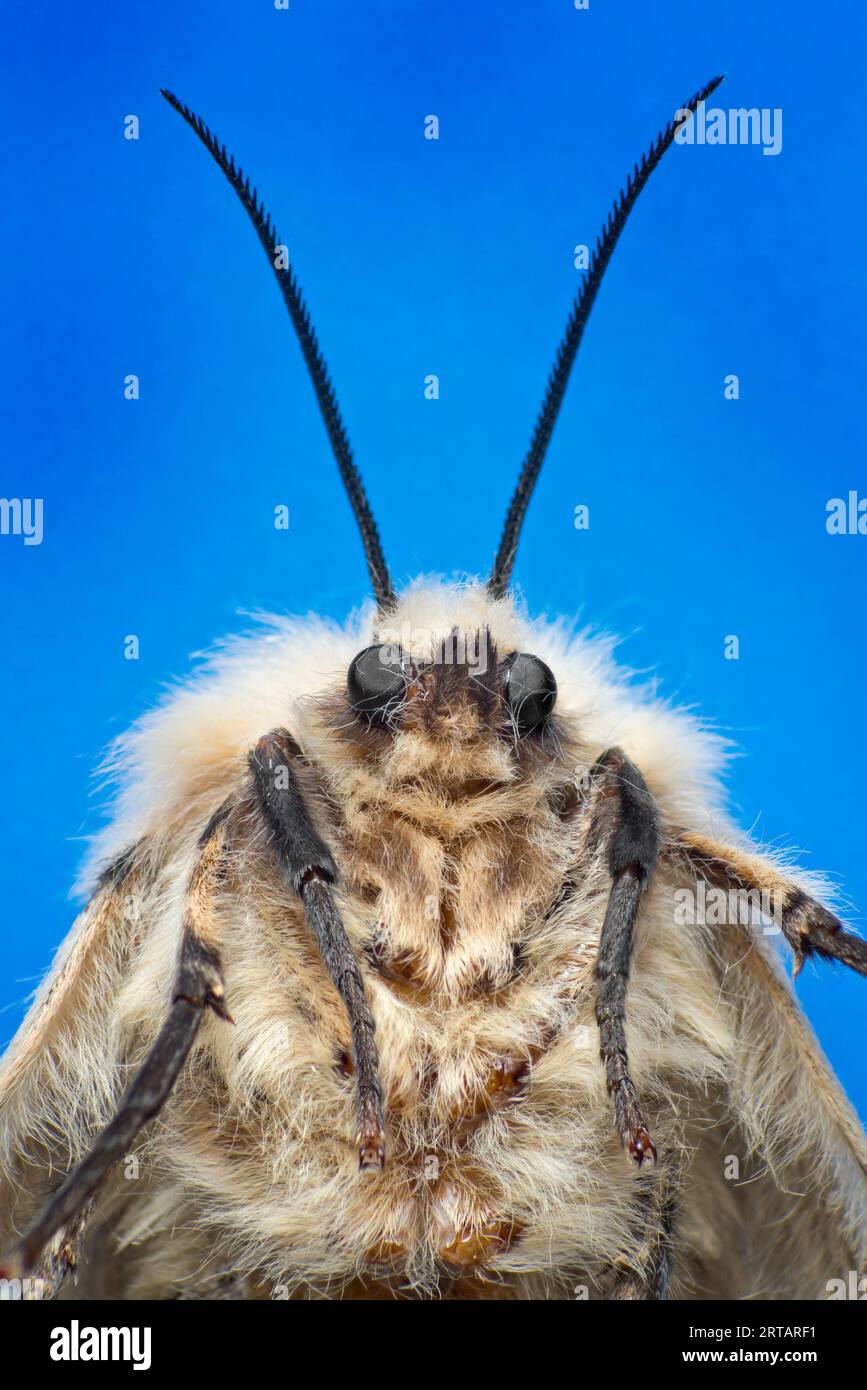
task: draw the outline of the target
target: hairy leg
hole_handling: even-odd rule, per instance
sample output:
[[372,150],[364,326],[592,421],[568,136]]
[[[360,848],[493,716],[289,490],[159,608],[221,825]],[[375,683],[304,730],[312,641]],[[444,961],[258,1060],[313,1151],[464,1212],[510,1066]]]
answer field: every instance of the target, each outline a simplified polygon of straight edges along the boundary
[[682,830],[674,833],[666,848],[666,855],[683,865],[684,859],[696,875],[715,887],[730,891],[758,894],[766,902],[779,909],[779,925],[794,955],[794,975],[799,973],[806,958],[815,955],[827,960],[838,961],[867,976],[867,942],[846,931],[834,914],[781,874],[762,857],[693,832]]
[[625,1006],[635,926],[643,894],[655,867],[659,840],[658,823],[654,804],[640,773],[618,748],[603,753],[591,770],[591,778],[601,791],[591,833],[605,844],[612,884],[601,935],[596,971],[598,985],[596,1015],[600,1031],[600,1055],[606,1069],[608,1089],[613,1099],[617,1126],[622,1142],[638,1165],[656,1160],[656,1151],[645,1124],[634,1083],[629,1073],[625,1032]]
[[307,920],[316,937],[324,963],[346,1007],[351,1029],[359,1125],[357,1140],[360,1169],[382,1169],[385,1158],[385,1142],[377,1051],[374,1037],[375,1025],[365,994],[360,967],[333,898],[332,887],[339,874],[332,855],[314,829],[291,765],[300,757],[300,750],[286,730],[275,730],[259,740],[250,760],[261,813],[271,832],[273,848],[288,881],[301,898]]
[[112,1166],[122,1158],[143,1126],[158,1113],[172,1089],[196,1037],[207,1007],[226,1020],[221,964],[214,939],[211,909],[215,892],[221,879],[228,807],[223,807],[211,820],[200,838],[198,857],[187,888],[179,958],[170,1011],[143,1064],[120,1103],[116,1115],[97,1138],[88,1156],[72,1171],[3,1262],[4,1274],[27,1273],[42,1264],[56,1287],[73,1264],[83,1231],[82,1213]]
[[[625,1008],[634,932],[642,898],[656,866],[660,840],[657,810],[639,771],[618,748],[605,752],[590,772],[601,793],[592,833],[606,845],[612,884],[601,936],[596,972],[599,983],[596,1012],[600,1030],[601,1056],[606,1068],[609,1092],[613,1095],[620,1138],[639,1166],[657,1159],[629,1070],[625,1034]],[[668,1296],[672,1265],[672,1234],[675,1212],[675,1193],[670,1172],[659,1171],[651,1186],[640,1193],[636,1211],[637,1242],[628,1259],[617,1264],[609,1298],[616,1301],[665,1300]]]

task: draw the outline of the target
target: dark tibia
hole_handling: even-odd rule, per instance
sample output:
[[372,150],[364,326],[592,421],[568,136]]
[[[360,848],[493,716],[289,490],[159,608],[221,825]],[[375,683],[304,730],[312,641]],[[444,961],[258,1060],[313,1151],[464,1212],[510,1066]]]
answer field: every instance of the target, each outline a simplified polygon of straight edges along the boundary
[[378,1074],[378,1057],[374,1038],[375,1026],[365,994],[359,965],[334,901],[331,887],[338,875],[332,855],[314,829],[291,765],[300,754],[296,744],[285,731],[277,730],[260,739],[250,759],[261,811],[272,835],[273,844],[286,878],[301,898],[309,925],[315,934],[323,961],[346,1007],[351,1029],[359,1122],[358,1146],[361,1169],[381,1169],[385,1158],[381,1087]]
[[121,1102],[117,1115],[100,1135],[90,1153],[69,1176],[13,1250],[10,1263],[26,1272],[32,1267],[46,1244],[58,1230],[72,1221],[97,1190],[109,1169],[128,1152],[129,1146],[146,1123],[158,1113],[172,1088],[194,1040],[202,1019],[202,1007],[182,999],[175,1002],[144,1064]]
[[641,885],[632,869],[623,869],[612,886],[601,939],[596,971],[598,983],[596,1015],[600,1031],[600,1054],[606,1069],[608,1090],[613,1099],[617,1126],[622,1141],[639,1166],[648,1158],[655,1159],[656,1152],[647,1130],[634,1084],[629,1073],[625,1032],[625,1007],[634,925],[640,903]]
[[378,1074],[378,1056],[374,1036],[375,1026],[366,1000],[361,974],[328,885],[311,871],[302,886],[301,895],[308,921],[315,932],[323,959],[346,1006],[351,1028],[356,1078],[359,1121],[359,1164],[362,1169],[379,1169],[383,1167],[385,1155],[381,1089]]
[[594,777],[601,781],[603,799],[600,819],[607,833],[609,867],[613,880],[602,931],[596,970],[598,985],[596,1015],[600,1030],[600,1055],[605,1066],[609,1093],[613,1098],[618,1131],[622,1141],[639,1166],[656,1158],[656,1152],[645,1123],[634,1084],[629,1074],[625,1030],[625,1007],[635,924],[643,894],[656,863],[659,835],[655,806],[640,773],[617,748],[606,752],[593,767]]

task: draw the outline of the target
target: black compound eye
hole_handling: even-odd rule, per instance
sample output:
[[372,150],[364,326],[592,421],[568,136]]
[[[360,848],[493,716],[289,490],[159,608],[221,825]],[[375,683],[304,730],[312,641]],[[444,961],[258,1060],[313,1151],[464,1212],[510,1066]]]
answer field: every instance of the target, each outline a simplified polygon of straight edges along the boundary
[[505,678],[505,698],[519,734],[525,735],[541,727],[549,717],[555,705],[557,690],[555,677],[549,667],[537,657],[527,654],[517,653],[508,667]]
[[353,660],[349,668],[347,682],[350,701],[354,709],[371,717],[383,716],[389,708],[403,700],[405,696],[407,682],[401,655],[393,645],[375,645],[362,650]]

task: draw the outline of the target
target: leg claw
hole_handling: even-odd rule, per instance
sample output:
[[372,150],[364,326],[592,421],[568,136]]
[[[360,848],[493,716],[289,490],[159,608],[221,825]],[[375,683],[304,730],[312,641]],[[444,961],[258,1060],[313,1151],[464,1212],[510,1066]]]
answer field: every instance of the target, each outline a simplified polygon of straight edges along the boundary
[[628,1151],[640,1169],[643,1166],[652,1167],[657,1161],[657,1150],[646,1130],[638,1129],[633,1135],[628,1145]]
[[382,1171],[385,1164],[385,1149],[384,1136],[380,1130],[373,1134],[365,1134],[359,1137],[358,1143],[359,1171]]

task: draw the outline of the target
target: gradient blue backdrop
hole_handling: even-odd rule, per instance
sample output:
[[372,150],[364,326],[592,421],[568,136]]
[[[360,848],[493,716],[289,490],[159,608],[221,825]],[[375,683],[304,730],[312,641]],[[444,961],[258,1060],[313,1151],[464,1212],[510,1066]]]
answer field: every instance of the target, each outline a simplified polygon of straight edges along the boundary
[[[570,1],[293,0],[287,13],[265,0],[179,0],[163,7],[6,3],[5,80],[0,90],[6,203],[2,223],[4,451],[0,495],[45,498],[44,544],[0,536],[3,753],[1,1041],[13,1033],[26,997],[73,918],[67,891],[101,810],[89,784],[102,747],[189,667],[188,656],[259,608],[343,614],[367,592],[361,551],[285,312],[251,230],[224,181],[157,90],[169,85],[219,130],[265,192],[313,308],[396,577],[487,566],[576,280],[571,247],[592,239],[630,163],[693,88],[725,69],[724,105],[783,108],[783,152],[774,159],[754,147],[673,149],[640,202],[602,290],[527,525],[516,571],[534,610],[573,612],[624,635],[623,661],[661,675],[663,692],[697,704],[745,748],[730,777],[733,808],[765,840],[799,846],[844,885],[856,921],[867,900],[861,809],[867,766],[863,727],[865,538],[826,535],[825,501],[856,487],[865,492],[863,366],[865,345],[863,11],[853,3],[603,4],[579,13]],[[798,988],[830,1057],[862,1112],[867,1112],[862,991],[844,973],[807,969]],[[740,375],[741,400],[723,400],[723,376]],[[590,504],[591,531],[573,529],[576,503]],[[123,377],[140,375],[141,400],[124,401]],[[290,506],[289,533],[273,530],[273,507]],[[440,401],[423,399],[425,374],[441,377]],[[421,138],[427,113],[441,120],[438,143]],[[123,638],[140,635],[140,661],[124,660]],[[738,634],[741,660],[723,660],[723,639]],[[123,139],[123,118],[137,114],[140,140]]]

